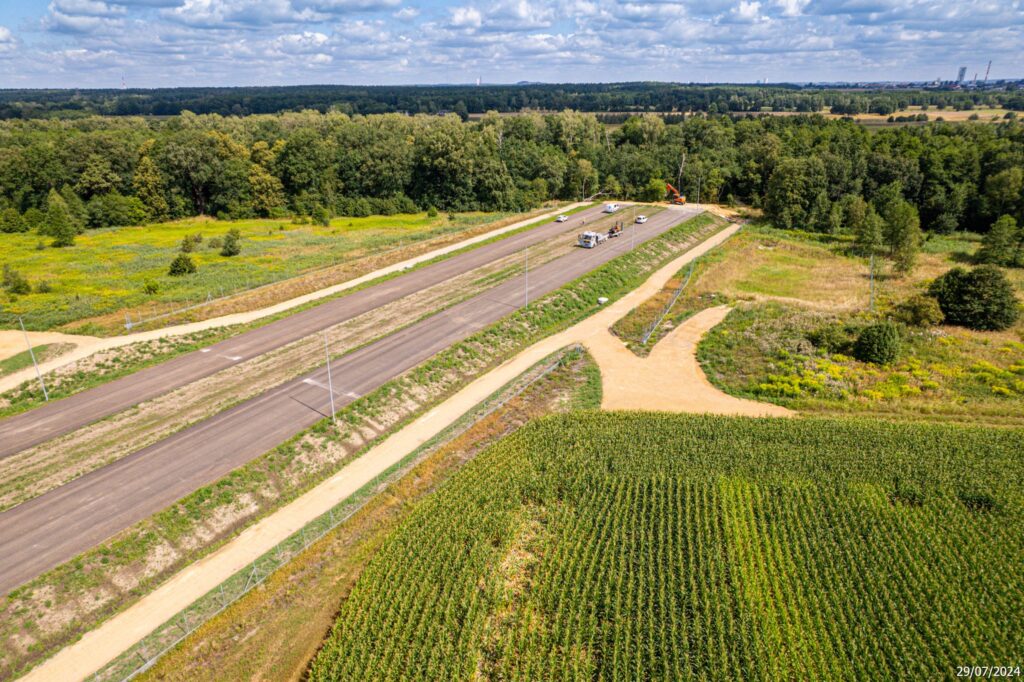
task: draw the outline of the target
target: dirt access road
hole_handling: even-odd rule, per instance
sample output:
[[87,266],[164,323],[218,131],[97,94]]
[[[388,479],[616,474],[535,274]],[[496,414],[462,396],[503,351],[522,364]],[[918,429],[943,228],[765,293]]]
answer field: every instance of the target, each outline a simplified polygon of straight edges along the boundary
[[[0,594],[69,559],[267,451],[330,414],[327,368],[320,369],[266,392],[143,449],[0,514]],[[526,296],[525,278],[521,274],[478,295],[331,362],[335,408],[342,407],[453,344],[522,307]],[[529,272],[529,299],[533,300],[556,289],[630,249],[632,238],[622,237],[592,250],[576,249]],[[694,208],[659,212],[637,231],[637,245],[660,235],[699,212]]]
[[596,333],[583,342],[601,369],[603,388],[602,410],[644,410],[753,416],[791,416],[792,412],[780,406],[736,398],[724,393],[712,385],[702,370],[696,356],[697,345],[706,332],[721,322],[732,308],[723,305],[704,310],[689,318],[657,343],[646,358],[638,357],[625,346],[622,341],[606,330]]
[[573,215],[569,223],[550,222],[541,226],[491,243],[287,317],[197,351],[183,355],[100,386],[0,421],[0,458],[8,456],[213,374],[236,364],[310,335],[413,293],[555,237],[578,229],[581,220],[598,218],[601,207],[594,207]]
[[552,353],[571,344],[583,342],[607,331],[614,322],[661,289],[682,267],[724,242],[739,228],[730,226],[705,240],[660,269],[637,289],[571,328],[540,341],[473,382],[456,394],[374,447],[326,481],[243,532],[210,555],[177,574],[154,591],[27,674],[24,680],[80,680],[98,670],[152,631],[313,520],[325,513],[463,416],[467,412]]

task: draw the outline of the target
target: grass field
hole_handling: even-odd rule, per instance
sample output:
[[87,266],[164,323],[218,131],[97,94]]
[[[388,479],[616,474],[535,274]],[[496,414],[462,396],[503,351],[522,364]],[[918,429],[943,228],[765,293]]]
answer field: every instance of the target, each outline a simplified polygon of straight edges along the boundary
[[440,679],[935,679],[955,677],[956,666],[991,660],[1016,665],[1024,645],[1024,496],[1024,433],[999,430],[822,420],[770,420],[615,413],[578,413],[537,421],[476,458],[412,514],[381,547],[342,606],[333,630],[312,666],[311,679],[435,680]]
[[[501,220],[512,214],[490,213],[440,214],[434,218],[423,214],[334,219],[330,227],[299,225],[280,220],[220,221],[204,218],[140,227],[89,230],[77,237],[73,248],[38,248],[41,239],[35,234],[0,234],[0,260],[21,272],[33,287],[33,293],[20,296],[0,292],[0,327],[16,328],[18,315],[24,316],[25,325],[32,330],[64,329],[84,333],[106,332],[110,321],[103,318],[123,310],[137,319],[179,308],[184,305],[278,281],[315,269]],[[191,254],[199,270],[194,274],[181,277],[168,276],[168,268],[186,235],[202,234],[203,240]],[[231,228],[242,232],[242,253],[233,257],[223,257],[215,246]],[[156,290],[147,294],[147,282]],[[123,315],[115,323],[123,324]]]
[[[906,329],[900,361],[884,367],[859,362],[844,352],[826,349],[813,341],[826,328],[860,327],[885,314],[897,303],[924,289],[930,280],[954,266],[968,264],[979,243],[976,235],[933,236],[924,244],[918,265],[910,277],[892,277],[880,260],[875,285],[875,313],[870,312],[870,284],[865,260],[849,256],[846,240],[820,235],[793,234],[762,227],[753,227],[724,247],[713,261],[706,264],[670,317],[680,317],[711,302],[732,301],[738,306],[699,346],[699,358],[711,382],[732,395],[777,403],[796,410],[815,413],[873,415],[878,417],[941,420],[1024,426],[1024,319],[1008,332],[978,332],[949,326],[926,330]],[[1009,268],[1007,275],[1024,293],[1024,271]]]

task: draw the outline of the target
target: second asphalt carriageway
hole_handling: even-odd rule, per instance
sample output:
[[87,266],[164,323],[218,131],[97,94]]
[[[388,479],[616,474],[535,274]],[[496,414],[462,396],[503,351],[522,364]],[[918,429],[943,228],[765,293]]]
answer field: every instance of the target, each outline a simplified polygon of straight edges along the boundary
[[238,363],[283,346],[429,287],[580,227],[581,221],[593,221],[601,215],[601,207],[596,206],[572,215],[566,224],[551,222],[495,241],[294,314],[191,353],[185,354],[102,385],[44,405],[24,413],[0,420],[0,459],[57,437],[218,372]]
[[[0,595],[69,559],[257,457],[330,414],[331,404],[326,366],[252,398],[147,447],[0,514]],[[336,409],[344,406],[455,343],[522,307],[526,298],[525,275],[519,275],[488,290],[330,362]],[[576,250],[529,271],[529,296],[533,301],[631,249],[632,235],[626,234],[593,250]],[[652,216],[636,233],[637,245],[659,235],[700,212],[692,208],[672,208]]]

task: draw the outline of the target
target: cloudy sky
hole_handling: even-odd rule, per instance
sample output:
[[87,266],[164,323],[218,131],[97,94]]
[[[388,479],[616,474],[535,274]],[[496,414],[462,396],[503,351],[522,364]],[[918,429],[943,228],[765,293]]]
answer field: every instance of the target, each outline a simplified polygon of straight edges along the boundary
[[129,87],[327,83],[376,84],[502,82],[533,80],[546,82],[652,80],[691,82],[734,81],[887,80],[953,78],[959,65],[967,66],[969,79],[992,59],[992,78],[1024,77],[1024,0],[696,0],[643,2],[599,0],[0,0],[0,87],[119,87],[123,78]]

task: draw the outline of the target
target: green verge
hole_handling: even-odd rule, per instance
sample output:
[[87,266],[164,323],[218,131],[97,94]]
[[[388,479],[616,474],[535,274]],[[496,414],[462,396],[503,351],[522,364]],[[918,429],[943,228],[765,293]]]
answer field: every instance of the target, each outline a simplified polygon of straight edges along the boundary
[[[417,404],[417,412],[428,410],[492,367],[540,339],[567,328],[602,308],[598,296],[614,301],[640,285],[648,276],[692,244],[693,235],[713,221],[704,213],[627,252],[444,351],[339,411],[337,429],[326,419],[274,449],[87,552],[55,568],[10,593],[0,608],[0,677],[22,673],[137,600],[180,569],[214,550],[246,527],[326,479],[351,458],[322,467],[310,463],[309,458],[321,445],[338,443],[369,423],[386,421],[384,417],[419,394],[429,396]],[[183,545],[215,512],[233,506],[241,499],[248,499],[257,509],[209,542]],[[176,558],[141,578],[129,590],[115,591],[108,577],[112,573],[136,570],[156,548],[169,545],[177,550]],[[103,594],[84,615],[68,618],[57,631],[44,632],[39,626],[50,604],[80,603],[84,594]],[[416,417],[414,413],[407,413],[374,436],[378,439],[394,432]],[[26,633],[34,638],[31,644],[19,650]],[[369,442],[356,456],[370,447]]]
[[[340,298],[344,297],[434,264],[549,223],[549,220],[540,220],[519,228],[417,264],[411,268],[387,274],[333,295],[305,303],[281,312],[249,323],[205,330],[186,335],[171,337],[148,342],[140,342],[139,346],[156,347],[152,352],[142,353],[142,357],[125,360],[115,357],[105,366],[88,371],[79,371],[61,377],[59,382],[47,387],[51,400],[64,398],[172,359],[183,354],[196,351],[222,341]],[[34,380],[27,380],[19,386],[0,394],[0,403],[7,402],[0,409],[0,418],[15,415],[42,405],[45,401],[42,390]],[[588,205],[565,211],[570,215],[586,209],[592,205]]]
[[759,419],[660,414],[592,412],[542,418],[482,453],[416,509],[378,549],[340,609],[334,628],[310,669],[309,680],[516,680],[955,679],[957,667],[979,656],[1017,666],[1024,636],[1024,431],[890,423],[863,420]]

